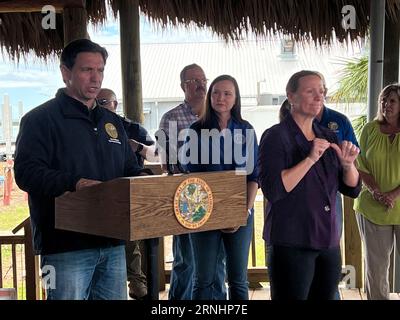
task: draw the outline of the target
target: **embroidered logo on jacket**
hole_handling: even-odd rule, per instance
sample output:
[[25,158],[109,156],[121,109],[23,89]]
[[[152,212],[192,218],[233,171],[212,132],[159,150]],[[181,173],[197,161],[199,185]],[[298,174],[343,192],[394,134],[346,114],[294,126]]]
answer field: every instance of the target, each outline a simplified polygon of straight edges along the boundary
[[107,133],[111,138],[116,139],[118,138],[118,134],[117,130],[113,124],[111,123],[106,123],[105,125],[105,129]]
[[329,122],[328,124],[328,128],[333,131],[334,131],[334,132],[338,130],[339,126],[336,122]]
[[110,137],[111,138],[107,141],[114,143],[121,144],[120,140],[118,138],[118,132],[115,126],[111,123],[106,123],[105,125],[105,129],[107,133]]

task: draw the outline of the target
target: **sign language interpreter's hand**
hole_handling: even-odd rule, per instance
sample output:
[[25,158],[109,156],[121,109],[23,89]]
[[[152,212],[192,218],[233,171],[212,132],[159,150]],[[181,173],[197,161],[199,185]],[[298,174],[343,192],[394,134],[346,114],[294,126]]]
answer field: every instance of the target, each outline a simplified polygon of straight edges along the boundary
[[349,141],[343,141],[340,146],[340,147],[336,144],[335,143],[331,143],[330,145],[336,152],[339,158],[341,164],[344,169],[347,169],[351,167],[356,159],[360,151],[358,147],[351,142]]
[[316,138],[313,140],[313,144],[312,149],[309,155],[307,156],[315,163],[316,163],[326,150],[330,147],[330,143],[326,140],[324,139]]

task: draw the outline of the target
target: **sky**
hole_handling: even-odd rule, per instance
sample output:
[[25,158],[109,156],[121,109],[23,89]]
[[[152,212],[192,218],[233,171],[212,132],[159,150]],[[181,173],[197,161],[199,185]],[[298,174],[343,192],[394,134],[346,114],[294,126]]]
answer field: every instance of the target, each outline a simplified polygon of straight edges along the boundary
[[[25,112],[55,96],[57,89],[64,86],[59,69],[59,62],[58,58],[50,60],[46,63],[33,56],[29,56],[27,60],[21,59],[18,65],[5,56],[0,56],[0,106],[4,101],[4,95],[7,94],[13,107],[13,118],[17,118],[17,106],[19,101],[22,101]],[[205,31],[194,28],[190,30],[186,30],[185,28],[161,30],[152,24],[143,16],[141,16],[141,28],[140,33],[141,43],[189,42],[210,41],[219,41],[210,31]],[[119,43],[119,21],[110,21],[103,27],[94,29],[91,25],[88,30],[91,40],[92,40],[102,45]]]

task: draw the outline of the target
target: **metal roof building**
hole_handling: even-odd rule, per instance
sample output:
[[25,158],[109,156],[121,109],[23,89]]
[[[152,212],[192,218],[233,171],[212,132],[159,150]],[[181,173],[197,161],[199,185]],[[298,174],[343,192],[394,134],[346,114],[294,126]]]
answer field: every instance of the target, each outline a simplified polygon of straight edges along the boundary
[[[293,47],[291,41],[277,40],[268,41],[240,41],[233,44],[222,42],[141,44],[141,58],[143,97],[146,127],[152,134],[158,127],[162,114],[181,102],[184,96],[180,84],[179,74],[183,67],[192,63],[198,63],[204,70],[207,77],[211,80],[222,74],[230,74],[236,78],[240,88],[244,113],[249,112],[257,113],[261,110],[272,110],[276,113],[277,107],[285,97],[285,89],[288,79],[294,72],[304,69],[309,69],[321,72],[326,78],[328,87],[331,92],[335,86],[341,66],[338,59],[360,54],[361,48],[347,48],[343,46],[334,46],[330,48],[317,48],[304,45],[297,45]],[[109,58],[107,62],[103,87],[108,87],[114,90],[119,98],[122,98],[120,51],[119,45],[103,45],[109,50]],[[277,122],[275,118],[266,120],[266,124]],[[118,109],[122,111],[122,100]],[[264,105],[258,109],[257,105]]]

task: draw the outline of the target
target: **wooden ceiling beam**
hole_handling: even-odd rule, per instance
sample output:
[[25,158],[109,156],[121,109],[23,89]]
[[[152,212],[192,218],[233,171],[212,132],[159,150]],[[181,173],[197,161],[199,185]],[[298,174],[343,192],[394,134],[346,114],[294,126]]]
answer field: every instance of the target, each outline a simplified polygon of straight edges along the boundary
[[43,7],[47,5],[51,5],[55,8],[57,12],[61,12],[65,7],[74,8],[85,8],[86,0],[17,0],[19,1],[0,0],[0,13],[9,13],[16,12],[14,13],[23,12],[41,12]]

